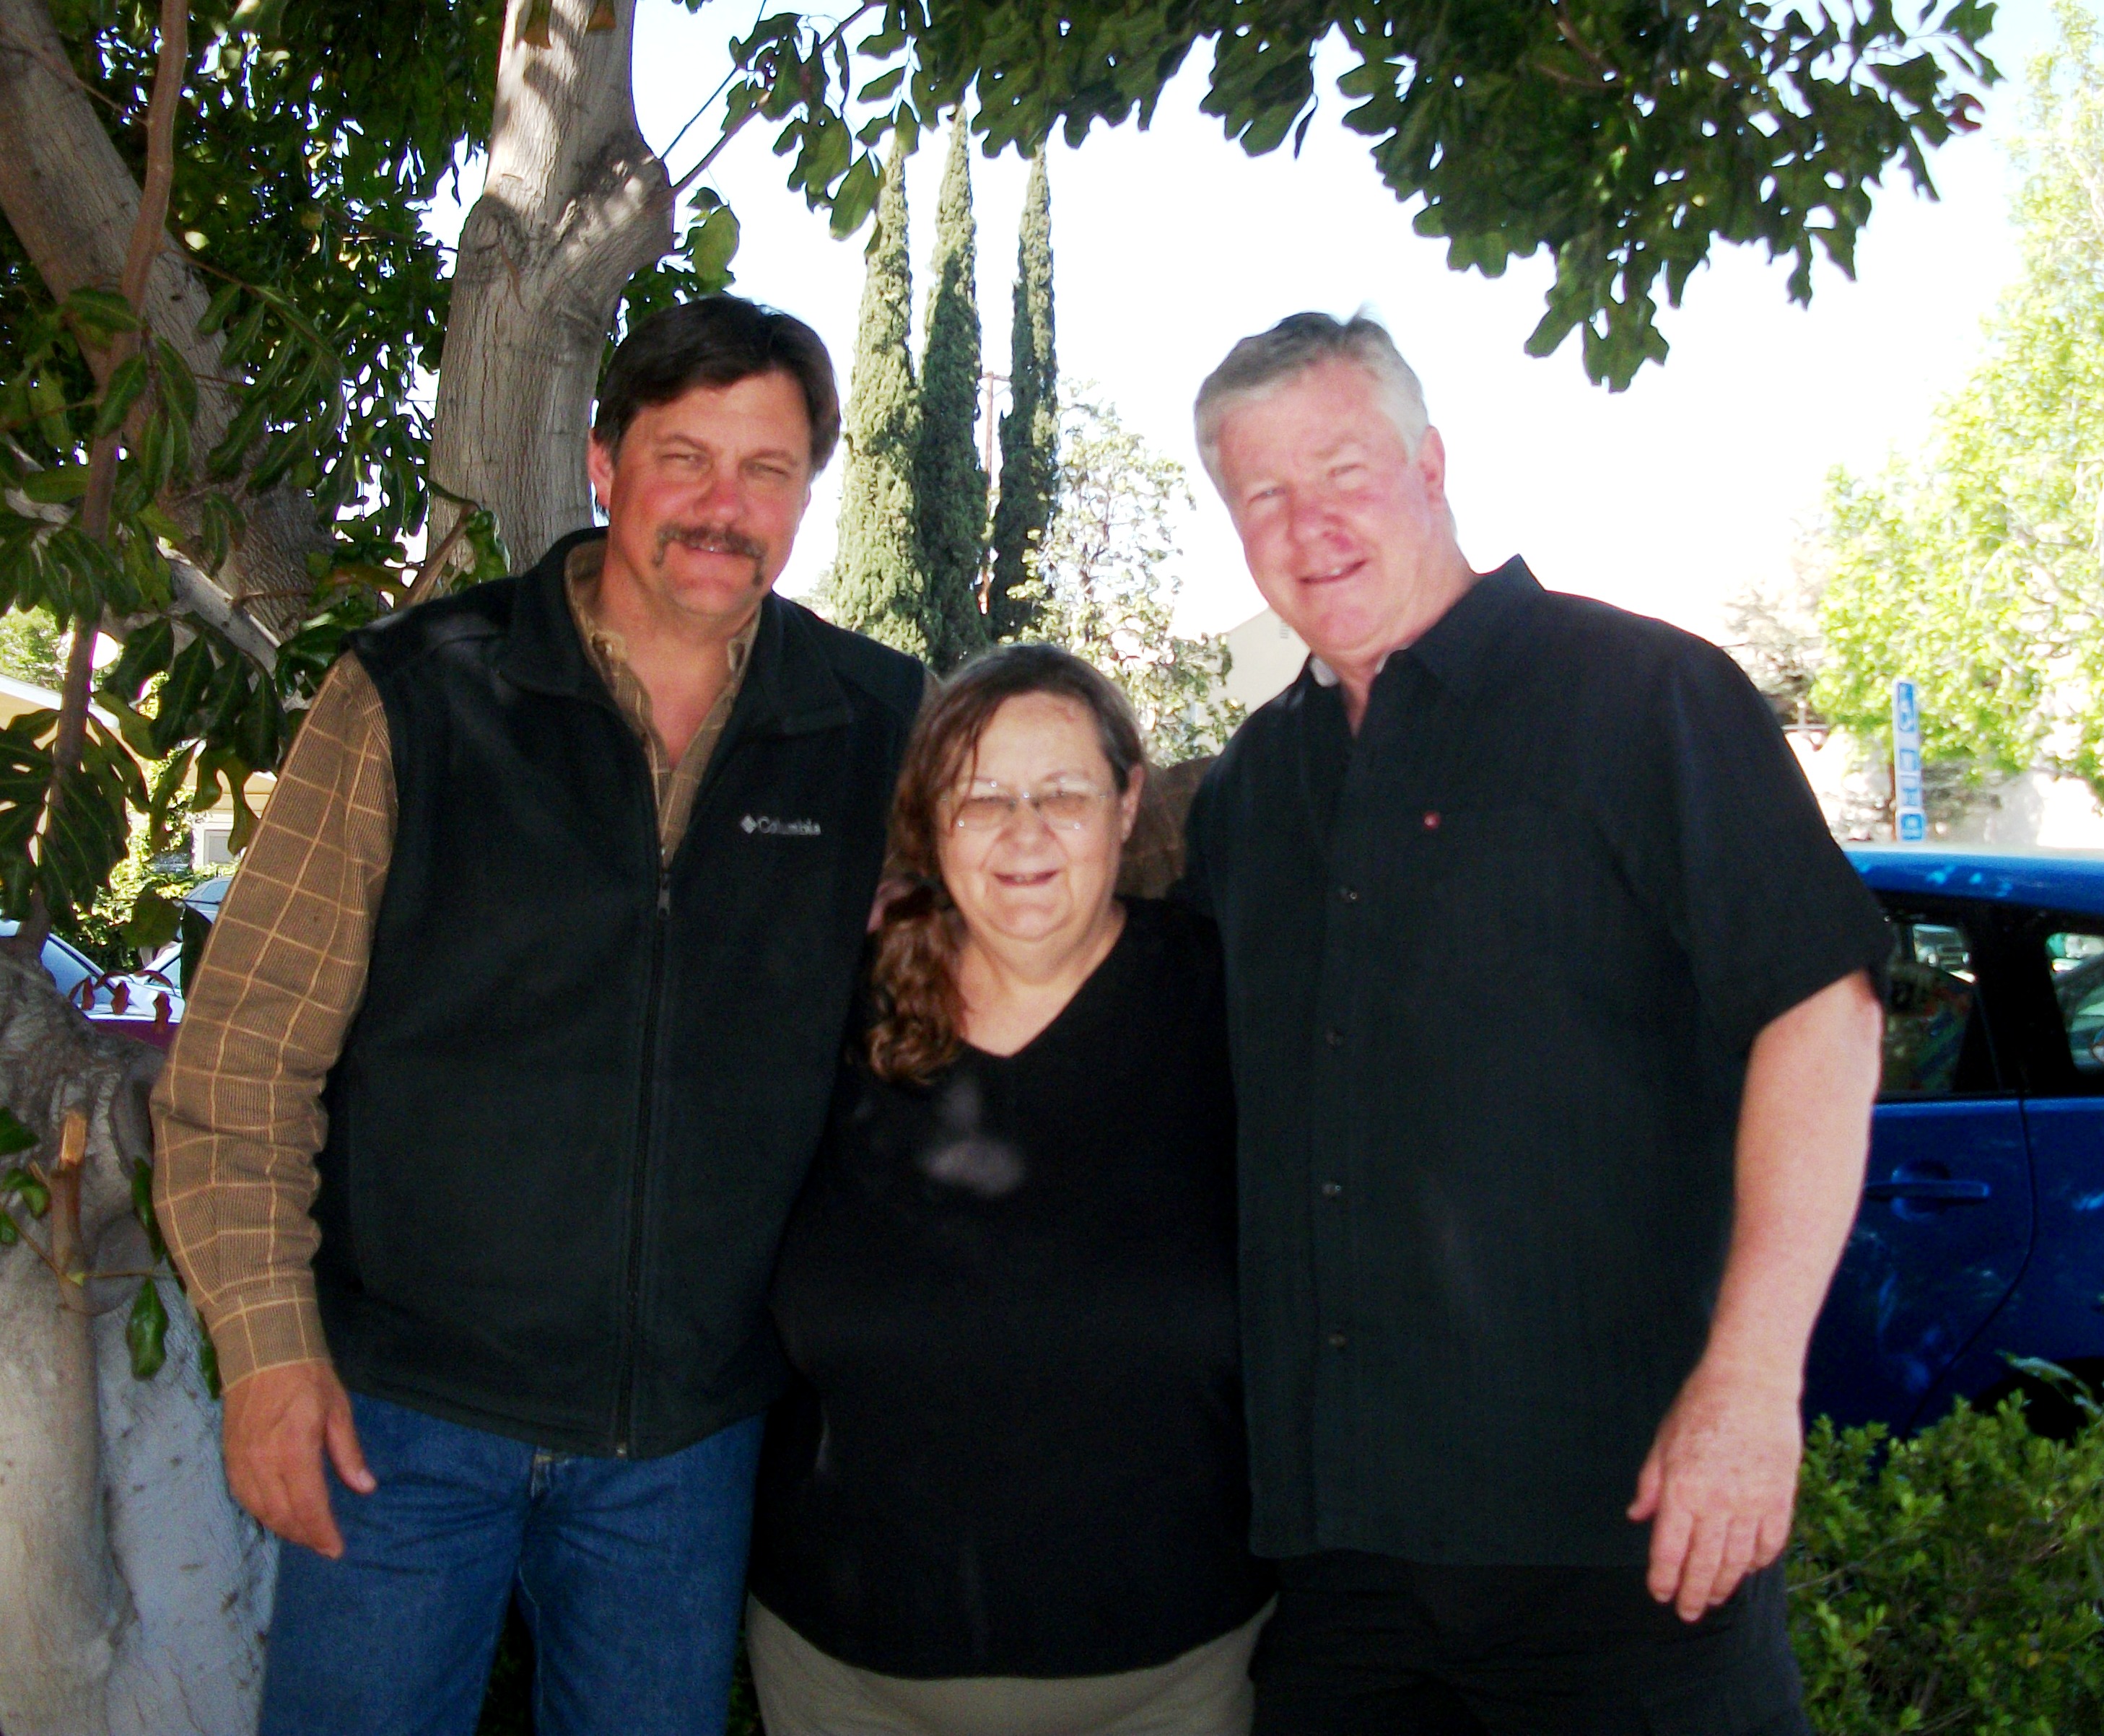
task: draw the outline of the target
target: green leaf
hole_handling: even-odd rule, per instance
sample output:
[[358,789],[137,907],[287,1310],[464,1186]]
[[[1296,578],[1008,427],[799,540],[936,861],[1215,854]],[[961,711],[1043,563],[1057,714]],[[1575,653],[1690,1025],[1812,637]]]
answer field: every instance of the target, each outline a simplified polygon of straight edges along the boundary
[[186,423],[194,419],[198,405],[195,378],[181,355],[166,339],[156,337],[154,348],[155,364],[162,397],[172,414]]
[[52,373],[41,371],[28,383],[27,395],[36,418],[38,433],[47,445],[59,453],[66,453],[74,444],[70,425],[66,412],[67,397],[63,382]]
[[147,1381],[157,1374],[166,1361],[165,1339],[169,1322],[167,1310],[158,1295],[157,1281],[149,1278],[142,1283],[127,1318],[126,1339],[133,1377]]
[[[32,1131],[8,1109],[0,1105],[0,1156],[9,1156],[34,1149],[40,1142],[38,1136]],[[11,1177],[26,1176],[26,1171],[17,1169],[9,1171],[0,1177],[0,1187],[8,1186]]]
[[718,293],[732,281],[730,266],[740,242],[740,225],[733,212],[727,205],[714,210],[692,234],[689,253],[689,264],[702,281],[703,294]]
[[268,310],[268,305],[260,299],[253,303],[228,337],[222,348],[221,359],[222,365],[230,368],[244,359],[260,333]]
[[238,508],[225,495],[216,492],[206,494],[200,511],[200,538],[197,553],[200,565],[207,574],[216,575],[225,561],[234,539],[240,534],[246,523]]
[[80,332],[84,340],[96,349],[105,348],[116,336],[139,330],[140,322],[122,295],[105,289],[83,288],[72,291],[61,306],[61,312]]
[[175,623],[163,617],[135,629],[127,637],[118,658],[107,668],[98,685],[105,695],[135,703],[145,681],[167,668],[175,652]]
[[49,1192],[47,1185],[25,1168],[16,1167],[0,1173],[0,1196],[15,1198],[34,1217],[44,1216],[49,1209]]
[[241,0],[230,22],[233,29],[249,33],[266,43],[276,43],[283,38],[288,0]]
[[267,397],[259,391],[252,395],[235,417],[219,445],[214,449],[207,461],[207,471],[216,477],[230,477],[238,469],[244,453],[261,426],[269,408]]
[[182,906],[150,886],[140,890],[121,930],[126,943],[143,955],[154,953],[177,938]]
[[831,221],[831,233],[837,238],[844,239],[858,229],[875,204],[882,182],[881,168],[874,155],[864,154],[854,160],[833,199]]
[[149,376],[147,359],[142,354],[127,357],[114,369],[105,387],[93,427],[94,438],[100,438],[118,431],[148,384]]
[[199,335],[208,336],[221,331],[242,293],[242,286],[237,283],[228,283],[221,285],[213,296],[196,328]]
[[61,504],[81,499],[86,493],[88,479],[88,466],[84,463],[54,467],[31,472],[22,480],[21,490],[29,499],[41,504]]
[[130,1181],[134,1216],[147,1238],[150,1255],[156,1265],[168,1260],[168,1252],[158,1225],[153,1198],[154,1166],[150,1159],[143,1159],[133,1166]]

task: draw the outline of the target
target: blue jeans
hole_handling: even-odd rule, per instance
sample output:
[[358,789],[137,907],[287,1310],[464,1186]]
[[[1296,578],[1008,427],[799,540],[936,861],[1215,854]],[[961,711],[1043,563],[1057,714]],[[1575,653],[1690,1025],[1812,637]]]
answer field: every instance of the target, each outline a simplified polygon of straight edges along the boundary
[[748,1418],[673,1455],[640,1461],[562,1455],[354,1394],[354,1422],[377,1492],[360,1497],[329,1475],[333,1510],[346,1547],[337,1562],[291,1544],[282,1548],[266,1661],[260,1736],[471,1736],[498,1638],[515,1586],[535,1642],[534,1725],[538,1736],[722,1736],[738,1634],[762,1418]]

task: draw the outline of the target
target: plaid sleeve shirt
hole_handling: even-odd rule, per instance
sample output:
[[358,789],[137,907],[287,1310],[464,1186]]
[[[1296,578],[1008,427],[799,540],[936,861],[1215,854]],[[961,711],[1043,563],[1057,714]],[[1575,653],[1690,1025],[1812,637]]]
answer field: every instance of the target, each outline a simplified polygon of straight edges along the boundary
[[[309,1213],[319,1185],[314,1161],[326,1133],[321,1092],[363,993],[372,938],[393,848],[397,813],[391,748],[383,704],[361,663],[347,656],[331,672],[306,718],[227,896],[154,1098],[157,1213],[172,1256],[212,1337],[226,1385],[270,1367],[328,1359],[310,1270],[319,1234]],[[729,717],[756,633],[757,615],[729,649],[729,678],[705,721],[677,760],[666,752],[652,721],[649,697],[626,663],[620,641],[593,619],[601,542],[581,546],[568,573],[573,612],[595,663],[648,754],[657,793],[662,848],[668,859],[685,830],[697,789]]]

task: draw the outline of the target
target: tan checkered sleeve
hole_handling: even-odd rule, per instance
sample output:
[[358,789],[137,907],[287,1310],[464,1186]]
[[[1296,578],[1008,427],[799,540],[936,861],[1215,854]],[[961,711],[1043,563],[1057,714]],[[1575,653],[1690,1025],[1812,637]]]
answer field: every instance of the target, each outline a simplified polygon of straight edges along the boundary
[[227,1385],[268,1367],[326,1358],[310,1264],[319,1238],[309,1212],[318,1186],[314,1159],[324,1135],[320,1092],[365,987],[371,932],[393,847],[397,807],[386,716],[369,676],[348,655],[331,672],[305,719],[225,901],[154,1097],[156,1211],[172,1253],[212,1333]]

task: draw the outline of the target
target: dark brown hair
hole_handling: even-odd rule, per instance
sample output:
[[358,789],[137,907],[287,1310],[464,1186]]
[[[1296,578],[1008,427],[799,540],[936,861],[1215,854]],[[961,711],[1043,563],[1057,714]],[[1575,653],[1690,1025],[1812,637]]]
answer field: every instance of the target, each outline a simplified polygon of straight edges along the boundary
[[963,926],[942,878],[939,846],[945,827],[944,807],[985,730],[1004,703],[1023,695],[1044,694],[1077,702],[1090,714],[1119,793],[1125,794],[1143,760],[1142,737],[1130,707],[1119,690],[1090,664],[1054,645],[1029,644],[999,647],[970,662],[923,707],[909,740],[893,806],[887,878],[907,885],[880,918],[871,971],[875,1017],[867,1036],[868,1063],[879,1078],[898,1082],[922,1082],[955,1057],[961,1045],[962,1006],[956,969]]
[[716,295],[662,309],[641,320],[615,349],[600,386],[592,435],[609,452],[617,452],[623,436],[640,410],[677,399],[697,386],[725,386],[770,371],[787,373],[800,386],[810,429],[811,474],[822,471],[836,449],[840,430],[840,409],[833,367],[823,342],[810,327],[787,314],[734,296]]

